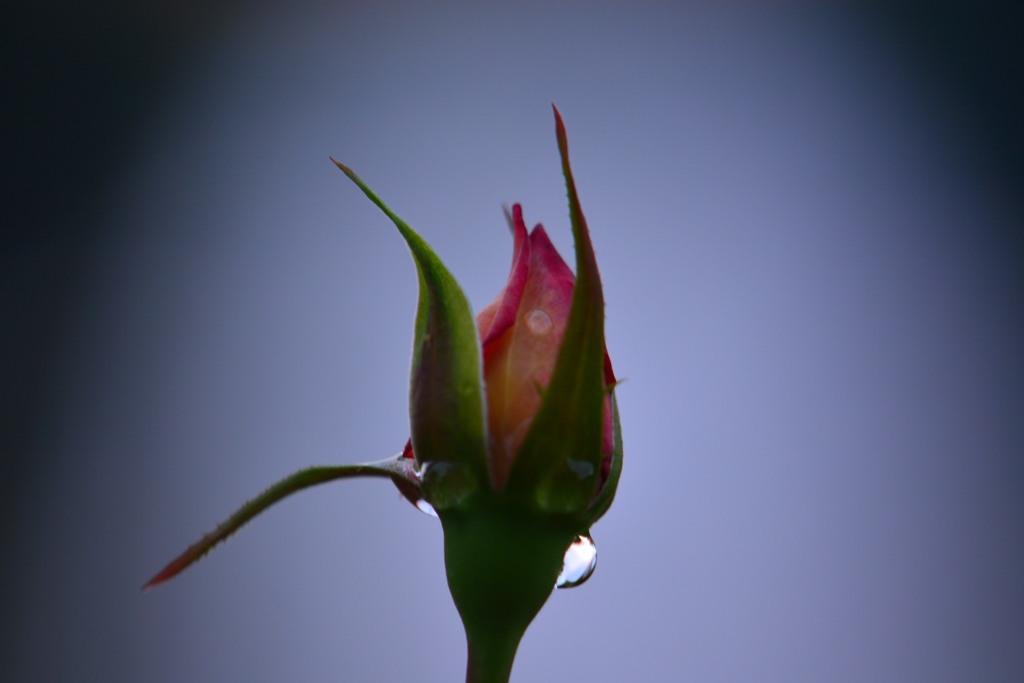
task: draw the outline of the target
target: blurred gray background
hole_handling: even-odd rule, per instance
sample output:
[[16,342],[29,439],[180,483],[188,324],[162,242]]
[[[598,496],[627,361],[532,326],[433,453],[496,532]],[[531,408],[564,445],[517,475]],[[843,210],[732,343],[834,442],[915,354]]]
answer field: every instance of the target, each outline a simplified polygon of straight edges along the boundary
[[1024,679],[1024,417],[1021,88],[1018,17],[996,7],[885,5],[822,9],[793,3],[425,5],[107,2],[13,4],[3,45],[4,242],[0,286],[3,449],[0,459],[0,677],[5,681],[458,681],[463,677],[464,642],[444,581],[439,525],[404,502],[386,481],[341,482],[287,500],[173,583],[143,595],[138,587],[170,558],[262,487],[305,465],[364,461],[396,453],[407,436],[407,375],[416,286],[413,264],[391,224],[329,163],[328,154],[348,163],[435,246],[479,311],[505,282],[511,250],[500,205],[518,200],[567,253],[571,242],[549,104],[557,103],[567,122],[573,164],[606,286],[608,343],[618,374],[627,458],[616,505],[593,530],[601,561],[585,587],[555,593],[523,640],[515,681],[1019,681]]

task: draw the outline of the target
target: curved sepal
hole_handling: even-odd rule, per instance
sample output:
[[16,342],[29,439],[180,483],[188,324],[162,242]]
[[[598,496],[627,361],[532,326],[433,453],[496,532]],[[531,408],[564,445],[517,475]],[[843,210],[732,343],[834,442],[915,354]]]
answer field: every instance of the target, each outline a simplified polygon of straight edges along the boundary
[[521,446],[510,475],[509,492],[533,496],[540,508],[553,512],[582,513],[593,499],[599,479],[602,459],[602,427],[605,386],[604,302],[600,278],[586,222],[581,209],[568,157],[567,139],[563,122],[555,107],[556,133],[567,190],[576,257],[576,278],[566,330],[558,355],[557,363],[539,410]]
[[167,565],[143,586],[143,590],[147,590],[176,576],[203,557],[218,544],[225,540],[245,524],[269,507],[290,495],[306,488],[340,479],[358,477],[386,477],[392,479],[403,493],[419,485],[413,462],[400,456],[373,463],[334,466],[312,467],[296,472],[275,484],[244,505],[229,518],[188,548]]
[[350,168],[331,159],[396,226],[409,247],[417,267],[420,285],[420,295],[416,322],[410,392],[411,439],[417,463],[448,462],[469,470],[466,474],[479,486],[487,477],[487,445],[481,350],[476,326],[468,301],[457,282],[428,244],[398,216],[387,207]]
[[586,525],[588,528],[607,512],[614,499],[622,469],[623,445],[619,412],[613,389],[611,396],[612,405],[613,427],[613,449],[609,472],[598,493],[587,509],[585,516]]

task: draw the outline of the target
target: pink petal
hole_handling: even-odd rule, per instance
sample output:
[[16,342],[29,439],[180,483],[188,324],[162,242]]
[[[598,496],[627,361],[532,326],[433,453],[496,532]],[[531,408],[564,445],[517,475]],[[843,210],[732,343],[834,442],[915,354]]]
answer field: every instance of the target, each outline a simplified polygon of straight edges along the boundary
[[487,391],[492,474],[494,486],[502,489],[513,459],[541,403],[542,391],[547,385],[553,372],[568,317],[575,277],[550,241],[542,227],[538,225],[529,235],[528,250],[529,260],[525,278],[511,323],[496,333],[497,325],[492,325],[485,348],[484,372]]
[[528,266],[530,257],[530,247],[520,204],[515,204],[512,209],[514,248],[511,270],[505,287],[493,302],[477,315],[477,322],[481,337],[485,364],[488,354],[488,347],[491,341],[502,334],[513,325],[521,297],[526,283]]

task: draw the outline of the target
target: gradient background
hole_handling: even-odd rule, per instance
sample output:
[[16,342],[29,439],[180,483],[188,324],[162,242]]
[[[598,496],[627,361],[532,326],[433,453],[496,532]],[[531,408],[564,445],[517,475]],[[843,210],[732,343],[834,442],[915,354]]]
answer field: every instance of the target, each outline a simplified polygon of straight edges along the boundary
[[0,381],[5,446],[0,461],[0,678],[6,681],[457,681],[463,676],[464,636],[445,584],[438,524],[405,504],[387,482],[338,483],[283,503],[177,581],[143,596],[137,588],[163,563],[261,488],[304,465],[362,461],[396,453],[407,435],[406,385],[416,284],[412,262],[391,224],[327,161],[330,154],[348,163],[436,247],[479,311],[503,285],[511,253],[500,204],[521,200],[529,222],[543,221],[562,251],[572,250],[549,103],[561,109],[607,292],[608,344],[618,371],[627,459],[616,505],[594,530],[601,562],[587,586],[555,594],[524,638],[514,675],[516,681],[1024,681],[1024,301],[1020,41],[1011,15],[993,9],[812,9],[792,3],[484,8],[247,3],[108,2],[75,9],[52,3],[16,3],[4,48],[4,222]]

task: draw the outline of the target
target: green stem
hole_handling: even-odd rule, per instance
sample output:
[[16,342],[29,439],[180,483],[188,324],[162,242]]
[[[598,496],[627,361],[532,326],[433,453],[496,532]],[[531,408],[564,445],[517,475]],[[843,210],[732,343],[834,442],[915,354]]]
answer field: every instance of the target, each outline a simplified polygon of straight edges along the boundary
[[527,628],[552,591],[566,550],[577,532],[577,525],[569,518],[533,512],[507,499],[489,496],[480,496],[460,507],[439,511],[445,535],[445,557],[449,587],[465,628],[468,648],[467,683],[508,683],[519,642]]
[[508,683],[516,653],[522,634],[507,633],[494,635],[474,634],[467,631],[468,657],[466,683]]

